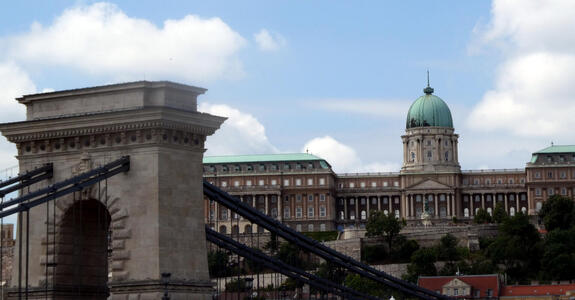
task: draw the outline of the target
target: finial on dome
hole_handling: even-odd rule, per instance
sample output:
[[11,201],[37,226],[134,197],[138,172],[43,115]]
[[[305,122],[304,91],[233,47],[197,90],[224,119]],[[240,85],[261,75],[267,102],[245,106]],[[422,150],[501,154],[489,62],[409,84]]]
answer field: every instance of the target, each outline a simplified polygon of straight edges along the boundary
[[428,95],[433,93],[434,91],[434,89],[430,87],[429,78],[429,70],[427,70],[427,87],[423,90],[425,94],[429,94]]

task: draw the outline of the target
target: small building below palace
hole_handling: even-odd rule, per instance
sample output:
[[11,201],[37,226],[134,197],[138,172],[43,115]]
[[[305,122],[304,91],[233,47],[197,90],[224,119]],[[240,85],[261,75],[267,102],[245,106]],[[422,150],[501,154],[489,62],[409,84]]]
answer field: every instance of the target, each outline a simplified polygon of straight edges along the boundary
[[[364,173],[334,173],[329,161],[308,153],[220,156],[204,157],[204,178],[219,187],[266,214],[281,221],[299,231],[326,231],[363,228],[370,213],[375,210],[404,219],[411,225],[420,224],[422,215],[425,210],[432,224],[451,223],[455,218],[459,221],[470,221],[480,208],[492,214],[496,206],[500,204],[511,217],[519,212],[535,216],[549,197],[556,194],[571,197],[575,194],[575,146],[565,145],[553,145],[533,153],[531,159],[526,157],[526,166],[517,169],[461,170],[458,158],[458,135],[455,130],[449,108],[442,99],[433,94],[433,89],[429,86],[424,89],[424,95],[415,100],[408,112],[405,132],[401,137],[403,153],[403,166],[398,172]],[[206,222],[223,233],[249,233],[260,230],[215,203],[206,200]]]
[[441,294],[449,296],[454,298],[491,299],[497,298],[500,294],[501,286],[500,280],[498,274],[492,274],[488,275],[473,275],[451,276],[434,276],[432,277],[422,276],[418,278],[418,286],[434,291]]

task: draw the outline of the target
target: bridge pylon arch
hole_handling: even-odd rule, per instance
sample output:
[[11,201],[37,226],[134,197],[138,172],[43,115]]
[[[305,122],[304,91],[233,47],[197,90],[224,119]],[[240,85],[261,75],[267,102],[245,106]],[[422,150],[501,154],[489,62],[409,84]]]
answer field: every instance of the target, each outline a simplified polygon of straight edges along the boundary
[[[28,266],[24,265],[22,271],[28,273],[29,299],[45,299],[47,292],[50,299],[103,299],[100,292],[79,294],[76,286],[84,286],[76,280],[71,285],[59,284],[58,270],[64,268],[64,258],[58,259],[58,253],[67,248],[58,249],[58,236],[62,237],[62,225],[71,218],[66,212],[81,204],[101,209],[109,216],[109,245],[111,254],[107,287],[112,299],[161,299],[164,289],[160,274],[171,273],[169,287],[171,300],[188,299],[211,299],[212,288],[208,272],[203,210],[202,163],[205,139],[216,131],[225,119],[197,111],[197,96],[204,93],[205,89],[164,81],[153,82],[142,81],[127,83],[22,96],[16,100],[27,107],[26,121],[1,124],[0,131],[11,142],[16,144],[20,170],[29,170],[46,163],[53,163],[53,178],[37,183],[30,187],[31,192],[100,166],[124,156],[130,156],[130,171],[113,177],[92,187],[33,208],[17,217],[23,220],[20,231],[29,233],[28,239],[17,239],[10,298],[17,299],[18,278],[22,278],[17,266],[23,255],[16,249],[28,249]],[[89,217],[95,216],[83,207],[80,212]],[[95,245],[101,247],[98,237]],[[30,227],[26,227],[28,215]],[[108,219],[96,219],[105,223]],[[95,230],[97,237],[102,232]]]

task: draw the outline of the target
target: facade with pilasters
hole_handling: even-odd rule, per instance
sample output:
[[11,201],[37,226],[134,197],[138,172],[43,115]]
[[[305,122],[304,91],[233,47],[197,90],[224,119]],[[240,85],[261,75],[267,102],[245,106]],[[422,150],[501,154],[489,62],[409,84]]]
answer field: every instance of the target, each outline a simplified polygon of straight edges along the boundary
[[[375,210],[394,215],[414,225],[419,223],[426,206],[432,222],[436,224],[452,222],[454,218],[465,221],[471,220],[481,208],[492,214],[497,204],[501,205],[510,216],[520,212],[535,215],[549,196],[556,194],[573,197],[575,190],[575,146],[551,146],[535,153],[525,168],[492,170],[461,170],[458,158],[458,136],[453,125],[451,113],[446,103],[433,94],[433,89],[429,86],[424,89],[424,94],[413,103],[408,111],[405,132],[401,137],[403,150],[403,164],[400,172],[380,173],[335,173],[328,162],[308,153],[292,154],[206,157],[204,161],[204,178],[236,196],[243,201],[299,231],[321,231],[348,228],[363,228],[370,213]],[[244,233],[258,230],[214,203],[206,203],[206,221],[222,232]]]

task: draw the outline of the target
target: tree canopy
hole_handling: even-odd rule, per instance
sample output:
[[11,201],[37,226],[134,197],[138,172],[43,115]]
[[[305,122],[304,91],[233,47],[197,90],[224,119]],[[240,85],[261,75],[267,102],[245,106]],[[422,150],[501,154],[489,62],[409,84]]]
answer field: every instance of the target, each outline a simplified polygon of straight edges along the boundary
[[396,218],[391,214],[386,214],[382,211],[372,211],[368,219],[366,226],[366,236],[371,237],[384,236],[387,242],[390,250],[392,246],[393,241],[399,234],[401,230],[405,225],[405,221],[401,220],[401,221]]

